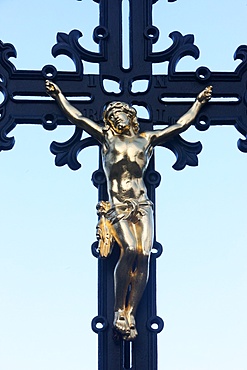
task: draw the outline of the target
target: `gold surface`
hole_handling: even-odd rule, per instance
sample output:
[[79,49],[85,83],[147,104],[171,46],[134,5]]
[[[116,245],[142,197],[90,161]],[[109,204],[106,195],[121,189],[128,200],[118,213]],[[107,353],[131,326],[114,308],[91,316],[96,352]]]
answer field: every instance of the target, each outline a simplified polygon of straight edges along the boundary
[[[100,218],[97,227],[97,236],[99,240],[99,247],[101,256],[106,257],[110,254],[114,240],[118,243],[120,250],[120,257],[115,269],[114,276],[115,303],[114,310],[114,327],[122,335],[125,340],[134,340],[137,335],[135,316],[138,305],[146,286],[148,277],[150,252],[152,248],[154,231],[153,222],[153,206],[147,195],[147,191],[144,181],[144,174],[155,146],[169,140],[174,136],[184,131],[190,126],[203,105],[211,98],[212,87],[208,86],[199,94],[191,108],[174,124],[162,130],[155,130],[138,133],[138,122],[135,109],[123,102],[113,102],[109,104],[104,113],[105,127],[101,127],[93,121],[85,117],[68,102],[57,85],[50,81],[46,81],[47,93],[55,99],[69,121],[86,131],[102,144],[102,160],[107,182],[107,187],[109,198],[108,202],[101,201],[97,207]],[[129,287],[130,291],[127,304],[126,299]]]

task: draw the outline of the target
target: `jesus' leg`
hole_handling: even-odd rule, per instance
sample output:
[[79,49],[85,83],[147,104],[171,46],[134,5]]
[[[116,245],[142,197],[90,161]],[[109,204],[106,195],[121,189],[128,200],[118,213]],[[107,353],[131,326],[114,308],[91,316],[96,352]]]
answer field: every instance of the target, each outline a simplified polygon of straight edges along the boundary
[[137,335],[135,320],[136,311],[146,286],[148,278],[149,270],[149,261],[150,253],[153,243],[153,220],[152,211],[145,216],[139,222],[135,224],[135,232],[137,236],[138,244],[137,248],[138,252],[135,264],[135,268],[133,272],[132,270],[130,285],[131,283],[131,289],[128,302],[128,305],[126,309],[126,313],[130,328],[130,335],[124,339],[130,340],[134,340]]
[[131,287],[128,303],[128,305],[126,309],[126,313],[127,319],[129,323],[130,331],[131,331],[129,337],[124,339],[130,340],[134,340],[137,335],[136,325],[135,318],[137,308],[141,299],[147,283],[148,278],[149,262],[149,256],[144,255],[142,254],[137,255],[135,271],[132,274],[130,285]]
[[131,282],[133,266],[137,255],[137,241],[134,233],[133,232],[133,228],[131,223],[125,220],[121,220],[114,228],[114,233],[113,235],[118,244],[120,248],[120,257],[115,269],[114,278],[115,297],[115,301],[114,312],[115,310],[114,324],[115,328],[122,334],[127,337],[130,333],[130,329],[128,320],[126,314],[126,299],[129,286]]

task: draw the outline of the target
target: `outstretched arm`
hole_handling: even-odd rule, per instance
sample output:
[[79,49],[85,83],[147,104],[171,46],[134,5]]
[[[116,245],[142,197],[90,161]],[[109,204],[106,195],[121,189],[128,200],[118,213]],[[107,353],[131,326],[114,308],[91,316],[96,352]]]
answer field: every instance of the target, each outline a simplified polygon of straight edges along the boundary
[[175,124],[168,127],[163,130],[157,130],[153,131],[150,139],[153,146],[163,143],[168,140],[173,136],[179,134],[183,132],[189,128],[199,112],[203,105],[208,102],[211,98],[212,94],[212,86],[208,86],[198,95],[194,103],[190,109],[181,117],[178,120]]
[[71,105],[62,93],[59,87],[54,83],[50,81],[46,80],[46,90],[49,95],[54,98],[63,112],[70,122],[83,129],[93,137],[102,143],[104,138],[102,128],[97,124],[93,121],[83,116],[80,111]]

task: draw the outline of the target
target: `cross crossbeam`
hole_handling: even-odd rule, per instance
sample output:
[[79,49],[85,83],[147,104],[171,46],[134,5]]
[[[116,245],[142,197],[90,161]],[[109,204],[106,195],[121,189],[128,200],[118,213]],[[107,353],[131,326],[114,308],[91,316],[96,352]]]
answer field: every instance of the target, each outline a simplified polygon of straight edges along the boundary
[[[100,11],[100,24],[94,29],[94,39],[99,45],[99,53],[87,51],[79,43],[79,39],[82,35],[80,31],[74,30],[68,35],[61,33],[57,34],[57,43],[53,48],[52,52],[55,57],[61,54],[67,55],[74,60],[76,72],[58,72],[54,66],[47,65],[40,71],[29,71],[17,70],[8,58],[16,56],[16,51],[11,44],[0,44],[0,58],[1,62],[0,71],[0,90],[4,97],[3,101],[0,106],[1,112],[1,131],[0,150],[10,150],[14,144],[14,140],[6,135],[18,124],[24,123],[37,124],[42,124],[44,128],[50,130],[67,123],[60,111],[53,102],[45,99],[44,79],[52,79],[59,83],[66,96],[78,97],[78,101],[74,103],[87,117],[101,123],[103,107],[110,101],[118,99],[147,109],[148,119],[140,119],[142,129],[165,123],[171,124],[187,110],[191,103],[182,98],[194,98],[202,88],[209,84],[214,85],[214,98],[207,108],[207,114],[202,113],[195,121],[195,127],[199,130],[206,130],[212,125],[235,125],[238,131],[245,136],[247,132],[246,115],[246,87],[244,83],[247,69],[247,47],[243,45],[238,48],[235,54],[235,59],[243,60],[234,72],[211,72],[207,67],[201,66],[194,72],[176,72],[176,65],[182,57],[189,55],[197,59],[199,55],[199,50],[194,44],[194,35],[187,35],[183,36],[178,32],[171,32],[172,45],[166,50],[162,52],[152,52],[153,44],[158,40],[159,31],[152,23],[152,0],[130,2],[130,68],[126,70],[122,66],[122,54],[121,1],[99,1]],[[198,145],[194,146],[179,139],[168,147],[178,156],[178,161],[174,168],[181,169],[187,164],[197,165],[197,155],[200,150]],[[57,164],[61,165],[67,163],[73,170],[80,167],[74,156],[72,163],[64,158],[68,156],[68,143],[64,144],[63,161],[60,161],[62,145],[58,154]],[[93,63],[98,63],[100,68],[100,75],[90,74],[83,74],[83,60]],[[152,75],[152,63],[160,63],[168,61],[168,73],[161,75]],[[104,90],[104,81],[107,79],[119,82],[120,91],[118,94]],[[141,80],[148,81],[148,86],[145,92],[137,93],[132,91],[132,83]],[[78,147],[79,132],[70,140],[69,150],[74,146]],[[240,150],[247,151],[247,140],[240,139],[238,145]],[[188,158],[188,147],[195,159],[191,162]],[[168,100],[172,97],[178,99]],[[144,14],[142,19],[139,14]],[[30,97],[36,98],[31,101]]]

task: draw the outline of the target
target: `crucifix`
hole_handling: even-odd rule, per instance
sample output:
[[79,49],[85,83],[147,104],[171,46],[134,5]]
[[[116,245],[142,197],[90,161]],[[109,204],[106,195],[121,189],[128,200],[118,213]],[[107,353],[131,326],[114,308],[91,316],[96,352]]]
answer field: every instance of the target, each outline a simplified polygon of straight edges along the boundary
[[[41,72],[17,71],[8,59],[16,53],[10,44],[1,44],[1,90],[5,97],[1,107],[1,150],[9,150],[13,145],[13,138],[6,137],[15,124],[28,123],[42,124],[47,129],[54,129],[56,125],[65,123],[66,119],[53,102],[36,103],[25,100],[26,95],[45,96],[44,80],[56,81],[66,96],[84,96],[87,100],[76,105],[85,117],[102,125],[102,118],[104,107],[113,101],[120,100],[132,105],[143,106],[149,112],[149,119],[140,120],[140,133],[152,130],[154,125],[167,124],[171,128],[189,108],[190,104],[181,100],[176,103],[170,103],[165,100],[170,97],[196,97],[206,86],[214,85],[213,99],[235,96],[238,101],[226,105],[218,100],[213,100],[194,122],[196,129],[205,130],[211,125],[223,124],[234,125],[242,134],[246,135],[246,125],[244,121],[246,108],[244,77],[246,73],[246,47],[241,46],[235,56],[243,60],[234,73],[211,72],[207,67],[200,67],[194,72],[176,72],[176,64],[185,54],[198,58],[198,50],[191,35],[183,36],[176,31],[171,34],[173,44],[169,49],[158,53],[152,52],[152,46],[158,39],[158,30],[152,23],[152,1],[136,1],[130,6],[131,59],[130,68],[126,70],[121,66],[121,2],[100,2],[100,25],[94,30],[94,39],[99,45],[99,53],[92,53],[82,48],[78,42],[80,31],[72,31],[69,35],[58,34],[57,43],[52,50],[54,55],[65,54],[73,58],[76,66],[76,72],[66,73],[59,72],[52,66],[45,66]],[[99,369],[128,368],[131,344],[117,339],[113,341],[111,327],[113,302],[112,281],[114,267],[118,258],[116,248],[113,252],[112,258],[107,261],[99,258],[98,244],[94,243],[92,249],[99,262],[99,314],[92,322],[93,330],[99,334]],[[146,324],[139,329],[139,335],[133,343],[132,354],[133,368],[155,369],[157,345],[156,341],[157,333],[162,330],[162,319],[156,315],[155,296],[155,268],[156,258],[161,254],[162,248],[154,239],[150,264],[150,276],[148,286],[144,294],[142,308],[139,313],[139,321]],[[81,140],[82,128],[76,128],[73,137],[65,143],[52,143],[51,150],[56,156],[56,165],[68,164],[74,170],[79,168],[77,157],[78,152],[88,146],[99,144],[96,140],[89,138]],[[179,170],[188,165],[197,165],[197,155],[201,149],[201,143],[188,143],[179,136],[165,143],[165,146],[176,154],[177,161],[173,168]],[[145,175],[149,199],[155,204],[155,191],[160,179],[159,175],[154,169],[153,157]],[[94,173],[93,181],[99,190],[99,201],[107,200],[106,181],[100,162],[99,170]],[[100,75],[83,75],[82,60],[100,64]],[[169,61],[168,75],[152,75],[152,63]],[[119,83],[120,94],[108,93],[104,90],[103,82],[106,78]],[[144,92],[135,94],[132,90],[132,83],[139,80],[148,80],[148,89]],[[246,152],[246,141],[240,139],[239,148]],[[23,100],[15,101],[16,95],[23,96]],[[138,351],[142,351],[149,356],[138,356]],[[30,116],[30,103],[34,114]],[[115,14],[114,20],[110,14]]]
[[70,122],[83,129],[98,141],[102,145],[101,153],[103,166],[106,179],[108,197],[109,201],[101,200],[97,207],[100,218],[97,228],[97,234],[99,241],[98,249],[101,257],[108,257],[111,253],[114,241],[120,246],[120,255],[114,273],[114,328],[122,337],[126,341],[133,341],[137,336],[137,332],[135,316],[147,282],[149,273],[149,260],[153,242],[154,229],[153,224],[153,204],[148,197],[144,179],[145,172],[149,164],[155,146],[165,143],[180,133],[188,129],[205,103],[211,99],[212,87],[207,87],[198,95],[194,104],[176,123],[162,130],[145,131],[139,134],[139,126],[137,118],[137,112],[126,103],[118,102],[111,102],[104,111],[104,118],[105,126],[102,128],[93,121],[84,116],[68,102],[57,85],[47,80],[46,87],[48,94],[54,98]]

